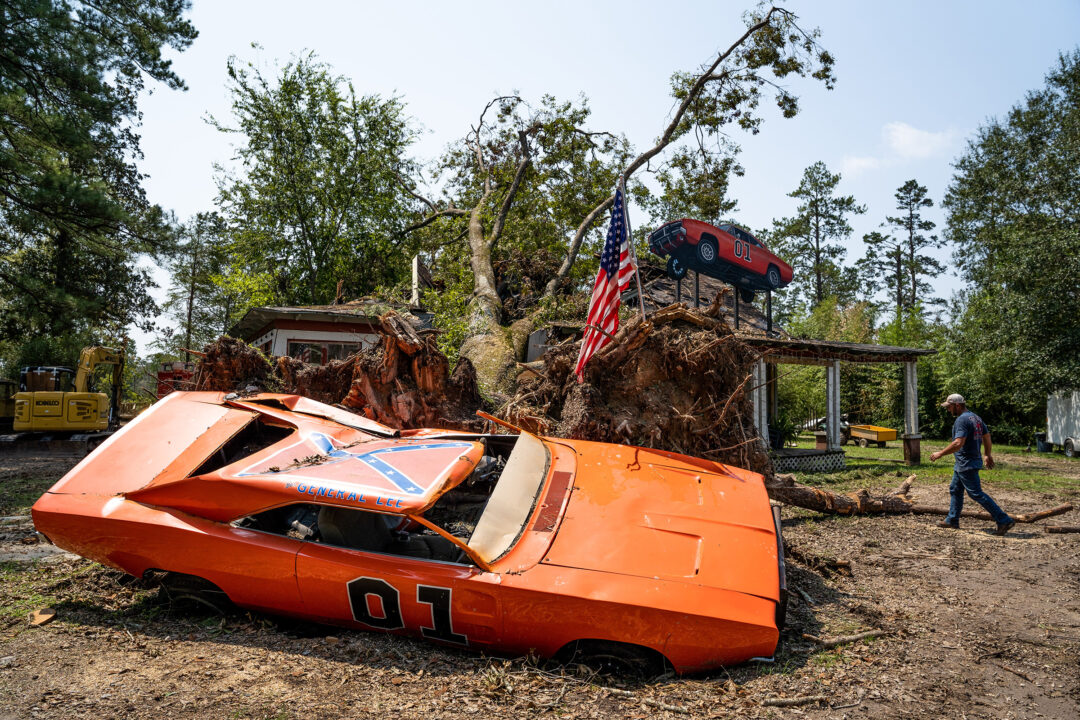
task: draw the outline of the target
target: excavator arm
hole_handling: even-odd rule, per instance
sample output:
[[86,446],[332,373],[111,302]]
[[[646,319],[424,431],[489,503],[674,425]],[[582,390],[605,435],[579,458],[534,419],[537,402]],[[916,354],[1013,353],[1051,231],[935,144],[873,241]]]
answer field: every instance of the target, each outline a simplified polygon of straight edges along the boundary
[[100,365],[114,365],[114,387],[119,385],[118,381],[121,374],[124,357],[122,351],[100,346],[84,348],[81,353],[74,382],[74,391],[79,392],[89,392],[89,383],[95,369]]

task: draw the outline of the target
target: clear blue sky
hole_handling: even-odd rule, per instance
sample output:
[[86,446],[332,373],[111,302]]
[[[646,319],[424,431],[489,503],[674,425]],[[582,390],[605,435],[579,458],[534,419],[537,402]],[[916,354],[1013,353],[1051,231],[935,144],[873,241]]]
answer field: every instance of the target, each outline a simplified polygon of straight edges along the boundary
[[[216,191],[212,164],[229,162],[231,140],[202,121],[208,115],[229,119],[225,66],[228,56],[261,62],[272,76],[275,65],[309,49],[353,82],[358,92],[400,95],[425,131],[414,152],[418,159],[433,159],[450,142],[462,136],[494,93],[515,91],[532,100],[548,93],[564,99],[586,94],[592,106],[594,127],[625,134],[639,150],[650,146],[672,111],[668,80],[673,71],[692,70],[732,42],[742,30],[741,14],[749,5],[739,2],[576,2],[516,3],[484,1],[385,3],[194,0],[191,19],[201,34],[190,49],[175,57],[175,68],[191,89],[183,93],[155,87],[143,100],[142,146],[149,198],[183,218],[212,207]],[[1038,86],[1059,55],[1080,45],[1080,0],[1038,0],[1034,2],[858,2],[851,0],[787,2],[805,25],[821,27],[821,43],[836,56],[837,89],[829,92],[818,83],[796,83],[803,112],[788,121],[769,111],[759,136],[734,135],[747,176],[733,180],[731,195],[738,200],[737,220],[756,229],[796,209],[788,193],[796,187],[804,168],[819,160],[843,176],[839,190],[869,207],[866,215],[854,219],[849,261],[862,255],[861,235],[875,229],[895,207],[893,192],[908,179],[917,178],[938,205],[952,175],[952,164],[979,125],[1005,112]],[[937,294],[947,297],[959,286],[955,276],[940,277]],[[942,225],[937,206],[927,215]],[[148,338],[134,333],[143,350]]]

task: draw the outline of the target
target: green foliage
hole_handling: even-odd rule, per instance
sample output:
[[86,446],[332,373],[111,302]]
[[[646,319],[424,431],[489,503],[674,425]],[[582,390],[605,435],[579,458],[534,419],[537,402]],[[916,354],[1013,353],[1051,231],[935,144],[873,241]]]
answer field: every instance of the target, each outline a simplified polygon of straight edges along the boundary
[[906,282],[906,296],[903,308],[914,309],[918,303],[933,304],[936,300],[928,296],[933,288],[922,278],[933,278],[942,274],[944,267],[938,260],[921,252],[926,249],[943,247],[937,236],[924,234],[934,229],[935,223],[922,217],[922,210],[933,206],[933,202],[927,195],[927,188],[918,184],[914,178],[906,182],[895,193],[899,215],[887,217],[885,222],[895,228],[899,236],[898,242],[903,261],[902,265]]
[[225,221],[215,213],[199,213],[181,229],[181,245],[169,263],[171,282],[163,308],[171,324],[160,330],[154,348],[171,356],[189,358],[182,348],[197,349],[225,333],[249,305],[251,298],[260,296],[258,291],[233,284],[233,278],[250,283],[250,278],[238,278],[230,273]]
[[945,198],[947,236],[956,246],[956,261],[968,286],[961,296],[951,335],[954,385],[993,427],[996,420],[1041,426],[1047,393],[1057,390],[1080,387],[1080,332],[1076,332],[1080,308],[1080,64],[1080,50],[1062,56],[1047,77],[1045,87],[1032,92],[1003,119],[995,119],[981,127],[956,165],[956,172]]
[[396,281],[407,272],[410,253],[401,247],[405,223],[414,202],[400,180],[415,169],[405,155],[415,136],[400,99],[357,95],[352,86],[311,53],[285,64],[275,82],[266,79],[257,67],[230,59],[228,65],[235,128],[213,119],[214,127],[243,139],[236,152],[240,172],[234,173],[219,166],[219,206],[228,226],[232,269],[224,286],[253,300],[269,295],[276,304],[327,304],[334,300],[339,280],[345,295],[358,298],[380,284]]
[[858,205],[852,196],[838,196],[834,193],[842,176],[830,173],[823,162],[818,162],[806,168],[798,187],[788,195],[801,201],[795,216],[774,221],[772,230],[766,234],[771,250],[793,266],[795,277],[785,297],[790,301],[800,299],[812,308],[834,296],[844,303],[853,301],[859,293],[860,285],[857,269],[842,265],[846,251],[843,242],[853,232],[847,220],[848,215],[866,213],[865,206]]
[[0,341],[19,343],[25,337],[47,335],[56,338],[90,331],[117,330],[138,319],[147,325],[156,308],[147,293],[152,284],[147,273],[135,265],[139,253],[159,254],[170,249],[169,221],[160,208],[147,204],[134,160],[140,157],[137,100],[147,76],[177,90],[184,85],[161,54],[164,47],[183,51],[197,34],[183,16],[188,4],[174,0],[151,0],[137,4],[111,0],[9,0],[0,7],[0,218]]

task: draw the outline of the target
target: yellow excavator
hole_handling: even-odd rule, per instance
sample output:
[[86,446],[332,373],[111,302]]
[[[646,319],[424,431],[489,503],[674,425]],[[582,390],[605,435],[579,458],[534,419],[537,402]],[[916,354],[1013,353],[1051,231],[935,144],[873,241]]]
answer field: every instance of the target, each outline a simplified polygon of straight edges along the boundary
[[[20,391],[14,395],[15,413],[13,428],[14,432],[87,432],[104,431],[116,425],[124,357],[123,351],[111,348],[96,346],[82,349],[76,371],[66,367],[26,367],[20,373]],[[95,371],[98,367],[112,365],[111,396],[90,390]]]

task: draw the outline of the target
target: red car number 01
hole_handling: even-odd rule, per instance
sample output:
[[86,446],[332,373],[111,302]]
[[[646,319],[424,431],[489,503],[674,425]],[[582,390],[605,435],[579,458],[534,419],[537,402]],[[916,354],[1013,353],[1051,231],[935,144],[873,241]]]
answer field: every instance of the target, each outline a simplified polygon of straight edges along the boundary
[[[380,578],[362,577],[346,583],[353,618],[358,622],[373,628],[390,631],[405,628],[398,589]],[[452,590],[449,588],[417,584],[417,603],[430,606],[431,627],[421,625],[419,629],[424,638],[462,645],[469,645],[467,636],[453,631],[451,615]],[[382,607],[382,618],[372,613],[369,603],[371,595],[377,597]]]
[[734,251],[735,255],[749,263],[751,262],[750,253],[750,243],[745,243],[737,237],[734,242]]

